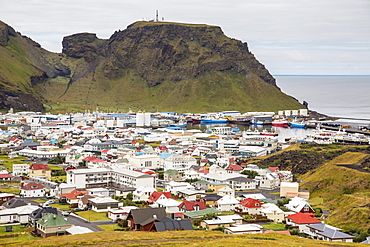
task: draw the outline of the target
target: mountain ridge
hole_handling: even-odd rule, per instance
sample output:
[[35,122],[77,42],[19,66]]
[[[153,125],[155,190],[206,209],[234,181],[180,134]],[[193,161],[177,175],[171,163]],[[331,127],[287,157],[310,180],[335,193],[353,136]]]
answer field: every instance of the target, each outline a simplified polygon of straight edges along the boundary
[[[291,109],[303,108],[295,99],[282,93],[276,84],[275,78],[270,74],[263,64],[259,63],[249,49],[247,43],[226,37],[220,27],[200,24],[190,24],[140,21],[129,25],[126,29],[117,31],[108,39],[99,39],[94,33],[81,33],[65,36],[62,42],[63,48],[62,53],[54,53],[46,51],[35,42],[17,33],[16,39],[2,34],[2,47],[7,49],[10,43],[20,44],[25,58],[24,64],[33,68],[22,78],[28,86],[19,91],[29,93],[41,104],[50,105],[56,110],[65,111],[69,109],[83,110],[84,109],[107,108],[143,110],[167,110],[183,112],[198,112],[231,109],[243,111],[253,111]],[[19,83],[8,79],[14,87],[18,93]],[[2,71],[0,67],[0,84],[6,84],[6,80],[2,80]],[[13,29],[6,28],[6,32],[11,34]],[[13,75],[20,71],[13,69]],[[1,106],[3,109],[10,104]]]

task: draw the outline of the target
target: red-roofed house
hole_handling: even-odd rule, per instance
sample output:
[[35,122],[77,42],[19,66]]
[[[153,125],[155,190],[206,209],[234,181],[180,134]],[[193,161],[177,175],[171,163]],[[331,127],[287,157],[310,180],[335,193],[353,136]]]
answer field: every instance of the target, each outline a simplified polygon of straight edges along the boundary
[[275,172],[279,170],[279,167],[268,167],[268,170],[272,172]]
[[239,207],[243,213],[244,212],[245,212],[252,215],[260,214],[260,210],[262,206],[262,204],[259,200],[251,198],[247,198],[238,204],[240,205]]
[[231,164],[235,164],[236,162],[234,158],[229,158],[229,163]]
[[10,181],[12,178],[12,173],[0,173],[0,181],[3,181],[1,182],[6,181]]
[[166,152],[168,152],[168,148],[165,146],[161,146],[157,147],[156,151],[159,153]]
[[87,167],[91,168],[94,167],[102,167],[100,166],[106,162],[108,161],[105,160],[96,158],[96,157],[95,157],[90,156],[86,157],[82,160],[86,162]]
[[170,192],[161,192],[153,191],[153,192],[148,198],[148,202],[150,203],[155,202],[160,199],[172,198],[172,196]]
[[51,168],[44,164],[32,164],[29,169],[30,178],[31,177],[41,177],[50,180],[51,178]]
[[316,219],[315,219],[312,213],[297,213],[285,217],[286,219],[286,224],[294,227],[299,229],[302,232],[306,232],[309,230],[307,226],[309,224],[320,223],[322,222]]
[[77,207],[80,197],[81,199],[84,195],[88,194],[88,191],[84,191],[74,190],[69,193],[62,194],[59,196],[61,200],[62,201],[64,201],[72,206],[69,207]]
[[21,187],[20,195],[24,197],[44,197],[45,195],[45,188],[43,185],[33,182],[31,182]]
[[205,169],[204,169],[197,172],[202,173],[204,174],[209,173],[209,170]]
[[244,169],[239,165],[235,164],[235,165],[233,164],[228,165],[225,169],[228,173],[239,173]]
[[183,212],[194,211],[202,210],[207,208],[204,202],[205,201],[194,201],[196,202],[184,200],[178,207],[179,207],[179,210]]

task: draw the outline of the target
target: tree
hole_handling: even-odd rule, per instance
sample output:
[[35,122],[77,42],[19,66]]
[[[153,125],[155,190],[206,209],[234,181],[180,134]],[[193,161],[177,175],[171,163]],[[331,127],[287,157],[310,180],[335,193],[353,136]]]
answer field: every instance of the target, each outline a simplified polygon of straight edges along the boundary
[[131,200],[133,200],[133,194],[132,193],[128,193],[126,197],[126,199]]
[[257,173],[259,172],[249,170],[243,170],[241,173],[241,174],[249,176],[247,177],[253,179],[260,174]]

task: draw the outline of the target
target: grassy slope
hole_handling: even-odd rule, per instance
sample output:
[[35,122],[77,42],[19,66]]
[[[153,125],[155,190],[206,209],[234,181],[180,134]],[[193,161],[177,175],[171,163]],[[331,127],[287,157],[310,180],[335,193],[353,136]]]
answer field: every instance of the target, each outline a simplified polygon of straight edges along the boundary
[[40,75],[43,73],[32,66],[24,43],[25,42],[21,37],[17,37],[9,36],[10,39],[8,45],[4,47],[0,45],[0,85],[4,87],[5,90],[12,91],[21,90],[21,91],[30,93],[31,87],[30,76],[36,75]]
[[370,214],[370,173],[366,173],[344,167],[337,166],[336,164],[355,164],[367,156],[366,154],[353,152],[348,152],[330,161],[324,165],[302,176],[303,181],[301,185],[301,189],[308,189],[311,193],[310,197],[312,202],[315,202],[315,206],[319,206],[332,212],[332,215],[325,221],[329,224],[344,228],[348,228],[354,226],[366,229],[370,227],[370,221],[368,217]]
[[[224,72],[207,73],[192,79],[175,82],[166,81],[155,87],[147,87],[143,79],[136,75],[131,71],[126,71],[126,75],[122,79],[108,80],[103,77],[92,79],[91,77],[87,78],[83,78],[73,83],[66,95],[59,97],[66,88],[67,84],[63,81],[59,82],[53,81],[54,90],[59,87],[60,92],[50,91],[46,88],[44,96],[52,102],[53,109],[61,111],[71,108],[76,110],[91,109],[98,107],[100,109],[126,111],[130,108],[133,110],[158,111],[199,112],[206,112],[220,110],[261,111],[275,111],[283,109],[298,109],[302,107],[301,105],[290,97],[284,94],[275,87],[264,82],[255,76],[251,76],[247,79],[242,75],[232,71]],[[212,87],[212,93],[209,92]]]
[[355,243],[329,242],[299,238],[295,236],[288,236],[280,234],[255,234],[233,235],[228,235],[220,232],[206,231],[188,231],[166,232],[157,233],[153,232],[100,232],[80,235],[70,236],[51,237],[44,239],[19,243],[5,246],[200,246],[204,247],[209,246],[263,246],[267,247],[286,246],[305,246],[309,247],[320,246],[363,246]]

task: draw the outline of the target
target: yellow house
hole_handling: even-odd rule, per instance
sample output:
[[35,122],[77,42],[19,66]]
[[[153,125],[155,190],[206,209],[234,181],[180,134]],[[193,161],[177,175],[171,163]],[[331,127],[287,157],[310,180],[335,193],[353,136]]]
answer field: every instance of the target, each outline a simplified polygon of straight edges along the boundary
[[211,190],[216,193],[218,192],[218,190],[226,186],[227,186],[227,184],[221,183],[214,183],[210,182],[209,184],[208,182],[208,190]]
[[50,180],[51,178],[51,169],[47,165],[41,164],[32,164],[29,169],[30,170],[29,175],[31,177],[41,177]]

